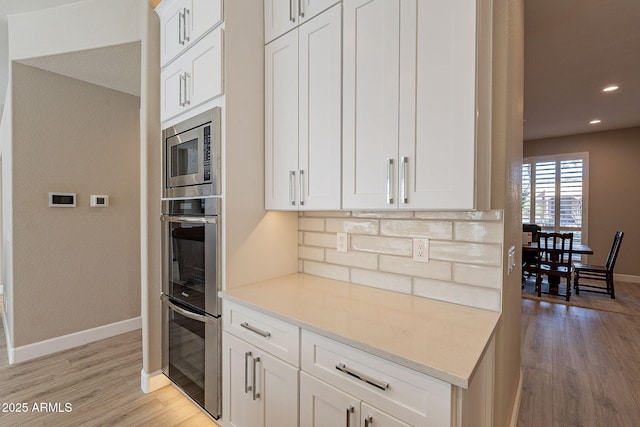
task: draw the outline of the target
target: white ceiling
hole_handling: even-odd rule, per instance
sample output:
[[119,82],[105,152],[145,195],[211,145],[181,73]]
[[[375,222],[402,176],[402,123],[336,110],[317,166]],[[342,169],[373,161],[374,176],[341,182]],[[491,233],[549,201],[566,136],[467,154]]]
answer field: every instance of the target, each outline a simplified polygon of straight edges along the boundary
[[[525,140],[640,126],[640,0],[525,0],[525,57],[524,136]],[[604,93],[600,90],[607,85],[616,83],[621,87],[617,92]],[[602,123],[598,125],[588,125],[591,119],[601,119]]]

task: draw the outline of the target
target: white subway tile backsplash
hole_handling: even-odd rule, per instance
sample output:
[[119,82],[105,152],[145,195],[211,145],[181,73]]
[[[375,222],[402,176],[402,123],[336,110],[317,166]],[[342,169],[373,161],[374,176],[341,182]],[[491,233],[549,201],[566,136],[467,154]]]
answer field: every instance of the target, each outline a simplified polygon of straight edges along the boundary
[[379,262],[379,270],[387,272],[406,275],[416,277],[420,277],[448,281],[452,281],[452,264],[449,262],[445,262],[433,260],[427,263],[417,262],[407,257],[387,256],[381,255]]
[[[299,217],[299,270],[305,273],[418,296],[435,299],[497,311],[501,310],[502,262],[504,228],[503,211],[459,212],[364,211],[350,212],[300,212]],[[427,264],[412,261],[413,237],[429,238],[430,260]],[[336,252],[336,232],[346,232],[350,234],[349,253]]]
[[374,235],[378,234],[378,230],[379,226],[378,221],[374,220],[358,219],[326,219],[326,231],[331,232],[346,232],[352,234],[365,234]]
[[306,246],[299,246],[298,254],[299,258],[304,260],[321,261],[325,260],[324,253],[325,255],[325,250],[321,248]]
[[354,283],[377,288],[384,289],[407,294],[411,294],[412,289],[411,282],[411,277],[400,275],[380,272],[370,270],[352,269],[351,274],[351,282]]
[[501,307],[501,295],[499,290],[462,285],[426,279],[414,278],[413,293],[418,296],[481,308],[494,311],[500,311]]
[[351,237],[351,248],[358,251],[371,252],[385,254],[407,256],[411,256],[413,247],[411,239],[407,238],[379,237],[381,236],[359,236],[355,235]]
[[453,281],[460,284],[465,284],[496,289],[500,289],[502,281],[502,269],[499,267],[489,267],[465,264],[454,264],[453,273]]
[[419,211],[415,212],[415,218],[420,219],[439,219],[460,220],[483,221],[502,221],[503,217],[503,211],[497,210],[492,210],[490,211],[456,211],[452,212],[440,211]]
[[305,245],[316,246],[330,248],[336,248],[337,242],[337,238],[335,233],[324,233],[308,232],[304,232],[303,244]]
[[501,245],[458,242],[436,241],[430,241],[430,249],[429,254],[431,259],[446,261],[484,265],[501,266],[502,258]]
[[329,263],[374,270],[378,269],[378,255],[374,254],[352,251],[345,253],[337,252],[336,250],[326,249],[326,261]]
[[299,217],[298,222],[298,229],[301,231],[320,231],[320,232],[324,231],[325,224],[325,220],[323,218],[303,217]]
[[502,243],[503,239],[503,224],[494,222],[454,222],[454,240],[459,241],[479,242],[488,243]]
[[350,276],[350,271],[349,267],[311,261],[303,261],[303,273],[309,274],[337,280],[345,281],[349,282]]
[[451,240],[453,237],[453,223],[448,221],[430,221],[408,220],[380,220],[380,235],[403,237],[416,237],[445,240]]

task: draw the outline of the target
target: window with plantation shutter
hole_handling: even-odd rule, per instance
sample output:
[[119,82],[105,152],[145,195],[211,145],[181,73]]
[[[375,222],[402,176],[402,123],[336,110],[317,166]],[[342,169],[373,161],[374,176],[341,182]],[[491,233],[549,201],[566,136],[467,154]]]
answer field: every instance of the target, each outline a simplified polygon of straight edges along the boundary
[[542,231],[567,232],[574,232],[574,244],[586,243],[587,230],[586,230],[588,167],[588,153],[576,153],[551,156],[523,158],[522,175],[522,223],[535,223],[541,227]]

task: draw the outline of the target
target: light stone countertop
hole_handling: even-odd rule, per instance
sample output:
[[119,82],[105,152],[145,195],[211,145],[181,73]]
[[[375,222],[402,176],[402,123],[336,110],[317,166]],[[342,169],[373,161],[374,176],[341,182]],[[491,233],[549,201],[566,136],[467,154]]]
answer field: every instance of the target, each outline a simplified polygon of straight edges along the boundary
[[293,274],[274,279],[237,287],[220,292],[221,298],[243,305],[292,324],[378,356],[460,387],[467,388],[474,372],[493,334],[499,318],[500,313],[440,301],[392,292],[304,274]]

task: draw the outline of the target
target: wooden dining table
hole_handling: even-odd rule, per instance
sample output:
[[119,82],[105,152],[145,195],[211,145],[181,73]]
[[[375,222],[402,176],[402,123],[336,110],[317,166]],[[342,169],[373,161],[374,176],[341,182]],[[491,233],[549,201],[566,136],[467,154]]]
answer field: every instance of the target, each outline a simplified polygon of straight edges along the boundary
[[[593,249],[587,245],[583,244],[574,244],[572,249],[574,254],[593,255]],[[559,277],[549,275],[549,293],[554,294],[558,294],[558,286],[560,281]],[[537,242],[532,242],[530,243],[523,243],[522,248],[523,252],[538,252],[538,246]]]

